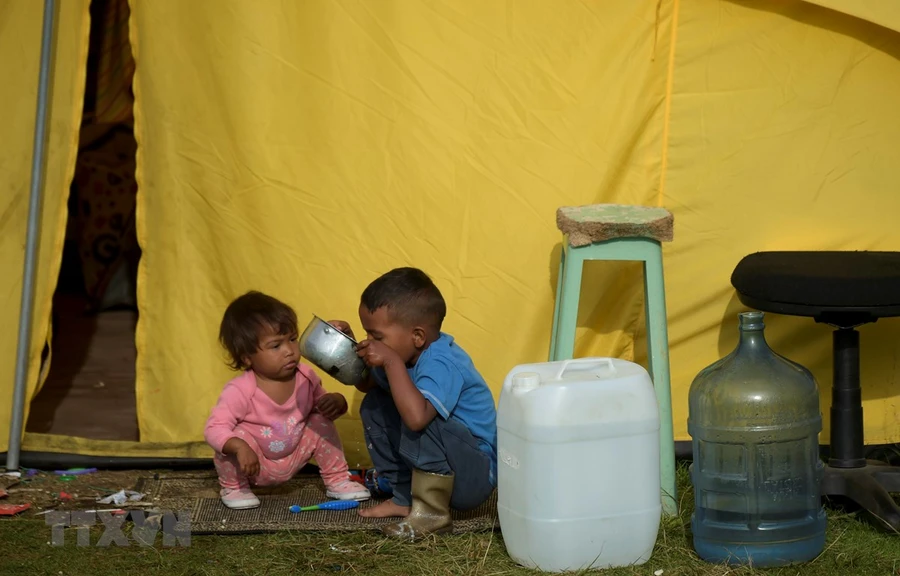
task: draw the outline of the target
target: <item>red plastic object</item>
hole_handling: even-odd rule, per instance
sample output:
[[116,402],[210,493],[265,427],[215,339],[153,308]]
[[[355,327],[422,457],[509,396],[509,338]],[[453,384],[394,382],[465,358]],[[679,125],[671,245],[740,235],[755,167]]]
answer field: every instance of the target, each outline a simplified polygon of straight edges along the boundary
[[349,477],[351,481],[357,482],[364,485],[365,481],[366,469],[350,469],[349,472]]
[[0,516],[11,516],[19,513],[30,508],[32,504],[27,503],[25,504],[16,505],[8,504],[4,504],[0,505]]

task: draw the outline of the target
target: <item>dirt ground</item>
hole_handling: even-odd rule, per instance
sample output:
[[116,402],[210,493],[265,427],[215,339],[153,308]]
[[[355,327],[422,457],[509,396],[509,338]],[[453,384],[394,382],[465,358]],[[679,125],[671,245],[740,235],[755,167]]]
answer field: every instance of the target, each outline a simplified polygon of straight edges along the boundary
[[[145,495],[140,501],[131,501],[119,506],[112,504],[101,504],[96,501],[122,490],[137,491],[139,478],[168,477],[201,477],[208,480],[203,486],[168,496],[183,498],[218,498],[218,484],[215,478],[215,470],[211,468],[200,470],[121,470],[107,471],[101,470],[92,473],[67,476],[57,474],[53,471],[38,471],[30,476],[24,470],[20,478],[12,478],[4,475],[0,468],[0,488],[8,493],[4,497],[0,491],[0,504],[31,504],[31,508],[19,514],[27,516],[50,510],[64,511],[69,510],[151,509],[158,504],[152,495]],[[260,495],[277,495],[290,493],[295,487],[285,486],[258,488],[255,492]]]
[[[0,504],[18,504],[31,503],[31,508],[20,514],[31,515],[47,510],[81,510],[118,508],[113,504],[98,504],[97,499],[110,495],[123,489],[133,491],[139,478],[167,471],[124,470],[122,471],[99,471],[87,474],[70,476],[69,480],[51,471],[41,471],[29,477],[26,472],[18,479],[0,475],[0,489],[4,489],[8,495],[0,499]],[[128,502],[127,508],[153,507],[153,501],[146,496],[141,502]]]

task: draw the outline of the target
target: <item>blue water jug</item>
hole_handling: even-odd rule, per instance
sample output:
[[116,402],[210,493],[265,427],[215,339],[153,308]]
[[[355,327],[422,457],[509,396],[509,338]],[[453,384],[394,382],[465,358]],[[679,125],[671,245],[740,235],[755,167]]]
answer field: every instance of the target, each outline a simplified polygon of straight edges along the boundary
[[739,315],[739,344],[733,352],[700,372],[690,387],[688,429],[693,445],[691,476],[695,493],[695,510],[692,521],[694,547],[700,558],[713,563],[750,564],[757,567],[778,566],[811,560],[824,550],[826,518],[821,499],[821,482],[824,466],[819,456],[818,437],[822,424],[817,383],[807,369],[773,352],[765,341],[763,312],[747,312]]

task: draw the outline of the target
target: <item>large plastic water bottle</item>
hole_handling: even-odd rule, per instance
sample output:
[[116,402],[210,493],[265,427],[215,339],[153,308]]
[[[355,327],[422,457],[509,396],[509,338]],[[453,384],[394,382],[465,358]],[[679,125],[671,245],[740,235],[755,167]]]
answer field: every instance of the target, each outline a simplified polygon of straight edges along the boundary
[[516,366],[507,376],[500,395],[498,411],[498,513],[505,546],[512,559],[522,565],[552,572],[642,564],[649,559],[656,539],[661,516],[659,418],[655,393],[647,371],[632,362],[608,358],[590,358]]
[[822,428],[818,389],[815,379],[807,369],[773,352],[766,343],[762,311],[739,314],[740,338],[737,348],[727,356],[700,372],[690,387],[688,429],[693,441],[693,461],[691,472],[695,493],[695,511],[692,521],[694,548],[702,559],[715,563],[750,564],[759,567],[783,565],[811,560],[824,549],[826,518],[821,501],[821,480],[824,467],[818,453],[818,435]]

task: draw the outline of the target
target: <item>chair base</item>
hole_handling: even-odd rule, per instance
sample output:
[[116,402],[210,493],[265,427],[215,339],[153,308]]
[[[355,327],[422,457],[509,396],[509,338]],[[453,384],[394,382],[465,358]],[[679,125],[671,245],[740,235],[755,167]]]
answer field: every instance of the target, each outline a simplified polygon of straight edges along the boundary
[[849,322],[845,317],[833,333],[833,355],[834,379],[832,390],[830,459],[826,467],[822,485],[822,493],[827,496],[837,496],[851,500],[865,511],[865,518],[875,526],[888,532],[900,533],[900,508],[888,492],[900,492],[900,468],[875,460],[867,460],[864,456],[863,417],[859,361],[859,332],[848,326]]
[[822,484],[822,495],[844,497],[859,505],[865,513],[865,518],[876,527],[886,532],[900,533],[900,507],[888,492],[900,493],[900,468],[890,466],[883,462],[867,459],[865,466],[852,468],[839,468],[828,465],[825,469]]

